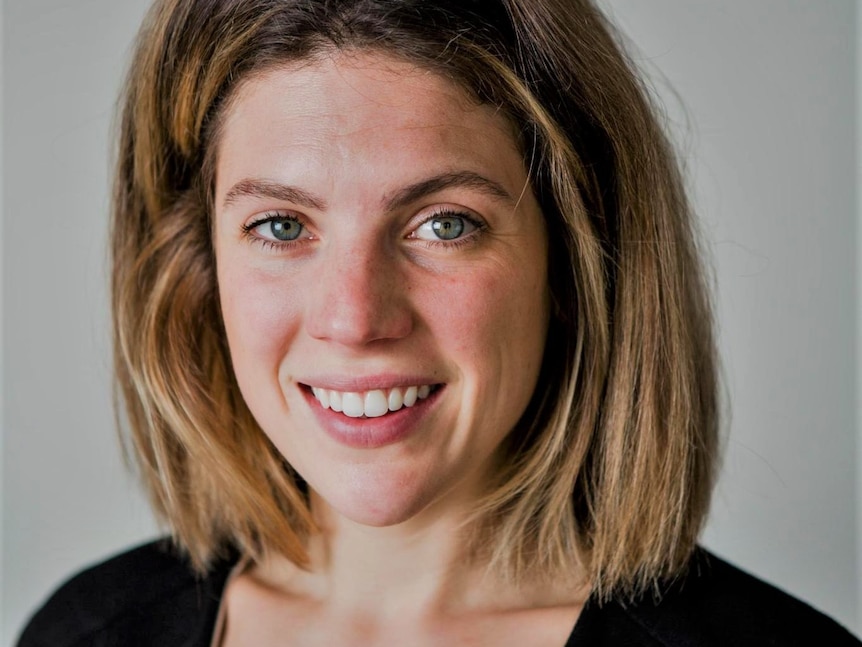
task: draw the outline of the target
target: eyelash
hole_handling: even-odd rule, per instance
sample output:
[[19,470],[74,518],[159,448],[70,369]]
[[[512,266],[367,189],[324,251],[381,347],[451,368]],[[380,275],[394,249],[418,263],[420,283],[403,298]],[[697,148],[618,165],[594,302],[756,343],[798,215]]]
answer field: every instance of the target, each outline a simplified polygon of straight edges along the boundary
[[[431,214],[417,225],[411,233],[412,239],[420,242],[428,248],[436,248],[441,247],[458,249],[476,242],[477,237],[486,229],[486,223],[462,211],[444,208]],[[280,220],[293,221],[305,228],[305,223],[302,219],[295,216],[276,212],[268,212],[241,227],[243,234],[250,242],[261,245],[265,250],[283,250],[307,239],[299,238],[295,240],[283,241],[272,240],[253,234],[255,229],[269,222]],[[439,218],[461,218],[472,226],[474,230],[457,239],[451,240],[429,240],[419,239],[412,236],[418,229],[429,222]]]

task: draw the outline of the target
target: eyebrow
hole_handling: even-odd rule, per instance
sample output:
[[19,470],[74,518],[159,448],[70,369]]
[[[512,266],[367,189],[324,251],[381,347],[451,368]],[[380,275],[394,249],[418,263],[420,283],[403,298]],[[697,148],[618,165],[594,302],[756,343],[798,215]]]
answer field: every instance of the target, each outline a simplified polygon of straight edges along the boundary
[[298,188],[269,180],[255,179],[243,179],[232,186],[226,195],[222,205],[226,208],[242,197],[257,197],[270,198],[285,202],[290,202],[308,208],[320,210],[325,209],[325,202],[308,192]]
[[438,175],[407,186],[399,190],[384,201],[388,210],[394,210],[408,205],[424,197],[448,188],[467,188],[476,190],[491,197],[514,205],[514,198],[498,183],[472,171],[458,171]]
[[[514,206],[516,200],[498,183],[473,171],[458,171],[440,174],[420,181],[402,188],[383,200],[386,211],[393,211],[413,203],[424,197],[449,188],[470,188]],[[269,180],[247,178],[237,182],[227,193],[223,202],[225,208],[234,203],[241,197],[257,197],[270,198],[317,210],[324,210],[327,202],[313,194],[296,187]]]

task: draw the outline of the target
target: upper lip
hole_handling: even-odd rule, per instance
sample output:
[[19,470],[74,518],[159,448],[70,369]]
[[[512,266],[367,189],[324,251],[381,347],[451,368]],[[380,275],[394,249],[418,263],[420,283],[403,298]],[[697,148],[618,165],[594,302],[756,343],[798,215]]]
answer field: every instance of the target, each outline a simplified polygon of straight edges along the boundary
[[302,385],[336,391],[347,392],[360,392],[426,385],[432,386],[440,383],[440,381],[427,376],[396,374],[379,374],[363,376],[323,375],[301,379],[297,381]]

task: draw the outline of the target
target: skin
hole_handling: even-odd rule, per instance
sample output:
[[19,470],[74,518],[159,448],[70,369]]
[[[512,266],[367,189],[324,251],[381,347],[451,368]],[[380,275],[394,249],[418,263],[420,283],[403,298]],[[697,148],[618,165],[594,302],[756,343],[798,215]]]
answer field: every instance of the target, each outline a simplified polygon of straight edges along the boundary
[[[312,566],[303,572],[275,556],[231,581],[225,598],[229,621],[225,644],[277,644],[283,626],[296,644],[331,644],[337,635],[351,644],[416,644],[463,644],[493,638],[513,644],[529,628],[529,644],[563,644],[580,607],[580,597],[572,592],[508,588],[482,577],[478,566],[466,566],[459,526],[482,492],[499,447],[524,411],[535,387],[545,342],[549,309],[546,229],[508,122],[490,107],[477,104],[446,79],[381,54],[333,54],[313,63],[277,68],[244,82],[229,105],[218,142],[214,238],[221,303],[234,369],[245,400],[267,436],[310,485],[313,511],[324,531],[311,544]],[[394,440],[368,447],[350,446],[328,434],[307,387],[326,385],[348,389],[410,381],[434,385],[435,392],[409,427]],[[412,194],[405,202],[405,189],[442,176],[463,181]],[[431,227],[433,221],[465,228],[454,240],[440,240]],[[299,235],[287,244],[278,240],[272,222]]]

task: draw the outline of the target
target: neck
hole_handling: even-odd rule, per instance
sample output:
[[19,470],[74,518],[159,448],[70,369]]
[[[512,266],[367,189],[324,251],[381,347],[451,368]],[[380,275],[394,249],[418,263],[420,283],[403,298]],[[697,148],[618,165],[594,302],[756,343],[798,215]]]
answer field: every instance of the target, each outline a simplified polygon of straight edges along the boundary
[[256,576],[273,589],[322,604],[331,610],[380,620],[413,618],[432,621],[436,618],[566,605],[575,600],[584,601],[590,588],[574,574],[569,579],[560,574],[554,582],[540,581],[515,584],[494,576],[482,561],[475,558],[467,534],[466,509],[459,512],[448,507],[445,514],[431,508],[404,523],[386,527],[373,527],[351,521],[330,508],[318,497],[312,496],[312,508],[321,530],[309,543],[310,566],[302,570],[281,556],[272,556],[256,567]]
[[491,590],[484,569],[472,559],[464,530],[465,515],[450,511],[445,515],[435,515],[433,509],[405,523],[387,527],[372,527],[356,523],[340,515],[315,496],[312,507],[322,532],[311,540],[309,548],[311,563],[307,570],[301,570],[282,559],[274,558],[261,565],[263,573],[278,588],[313,597],[337,608],[382,616],[397,616],[409,612],[425,614],[462,612],[483,604],[483,590]]

